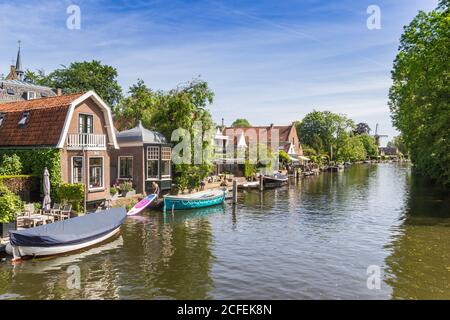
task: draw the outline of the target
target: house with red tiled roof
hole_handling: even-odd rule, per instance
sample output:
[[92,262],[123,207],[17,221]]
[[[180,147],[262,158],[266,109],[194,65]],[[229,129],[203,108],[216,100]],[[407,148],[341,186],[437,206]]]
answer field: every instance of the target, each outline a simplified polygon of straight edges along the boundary
[[110,178],[110,154],[112,150],[119,148],[116,138],[110,107],[93,91],[79,93],[4,103],[0,104],[0,148],[12,150],[17,149],[55,148],[60,150],[61,180],[67,183],[81,183],[87,185],[86,192],[86,198],[87,202],[101,201],[109,196]]
[[258,143],[264,143],[268,145],[268,147],[277,146],[277,150],[283,150],[293,156],[302,156],[303,152],[301,144],[294,124],[282,126],[272,124],[268,126],[258,126],[238,128],[230,127],[224,127],[223,134],[233,141],[235,145],[240,146],[240,145],[244,146],[244,139],[245,141],[245,146],[248,146],[252,141]]
[[[225,171],[230,171],[236,173],[242,170],[242,159],[234,159],[228,157],[234,153],[229,150],[239,150],[246,149],[255,144],[266,144],[269,150],[276,151],[284,150],[291,157],[293,161],[302,163],[307,158],[303,157],[303,150],[294,124],[282,126],[272,124],[268,126],[236,127],[224,127],[218,130],[214,138],[213,144],[217,155],[217,150],[219,150],[219,156],[215,158],[216,166],[216,172]],[[219,157],[222,152],[223,157]]]

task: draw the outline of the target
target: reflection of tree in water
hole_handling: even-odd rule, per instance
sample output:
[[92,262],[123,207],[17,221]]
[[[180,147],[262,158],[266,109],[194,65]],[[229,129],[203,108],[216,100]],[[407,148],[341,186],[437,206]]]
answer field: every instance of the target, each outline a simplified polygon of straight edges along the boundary
[[399,233],[388,247],[393,252],[386,260],[388,277],[386,281],[393,289],[392,298],[397,299],[450,299],[450,200],[447,190],[437,187],[415,177],[410,177],[408,182],[409,186],[409,194],[404,213],[404,222],[399,228]]
[[[208,292],[212,289],[213,283],[210,274],[213,257],[211,250],[212,238],[210,222],[201,215],[202,209],[190,213],[176,212],[173,219],[170,213],[164,218],[163,214],[151,213],[150,224],[136,223],[126,225],[126,229],[133,228],[124,233],[125,247],[124,256],[136,262],[132,270],[122,272],[121,282],[131,289],[122,288],[121,292],[125,297],[136,298],[147,298],[167,297],[179,299],[203,299],[210,298]],[[207,209],[203,209],[206,215],[210,213]],[[219,205],[218,210],[224,212]]]

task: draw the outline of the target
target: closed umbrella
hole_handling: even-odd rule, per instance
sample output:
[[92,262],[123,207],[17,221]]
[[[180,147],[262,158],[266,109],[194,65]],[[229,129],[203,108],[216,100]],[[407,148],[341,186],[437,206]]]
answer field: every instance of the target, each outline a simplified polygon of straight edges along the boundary
[[43,188],[44,196],[43,203],[42,207],[44,211],[49,211],[51,207],[50,188],[49,172],[48,171],[46,167],[44,171],[43,184]]

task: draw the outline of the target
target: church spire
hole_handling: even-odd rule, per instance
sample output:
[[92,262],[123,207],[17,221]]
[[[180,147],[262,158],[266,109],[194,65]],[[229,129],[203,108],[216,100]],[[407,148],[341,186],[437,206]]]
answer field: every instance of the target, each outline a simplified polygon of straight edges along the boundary
[[22,69],[21,51],[21,42],[19,39],[18,44],[18,51],[17,55],[16,64],[15,68],[18,79],[23,81],[24,75],[24,73]]

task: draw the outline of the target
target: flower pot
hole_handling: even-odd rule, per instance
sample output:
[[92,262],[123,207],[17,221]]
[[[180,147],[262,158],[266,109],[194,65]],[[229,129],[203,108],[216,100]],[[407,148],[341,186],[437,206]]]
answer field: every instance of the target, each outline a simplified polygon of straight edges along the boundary
[[16,221],[8,223],[0,223],[0,238],[4,238],[9,237],[9,231],[16,230]]

